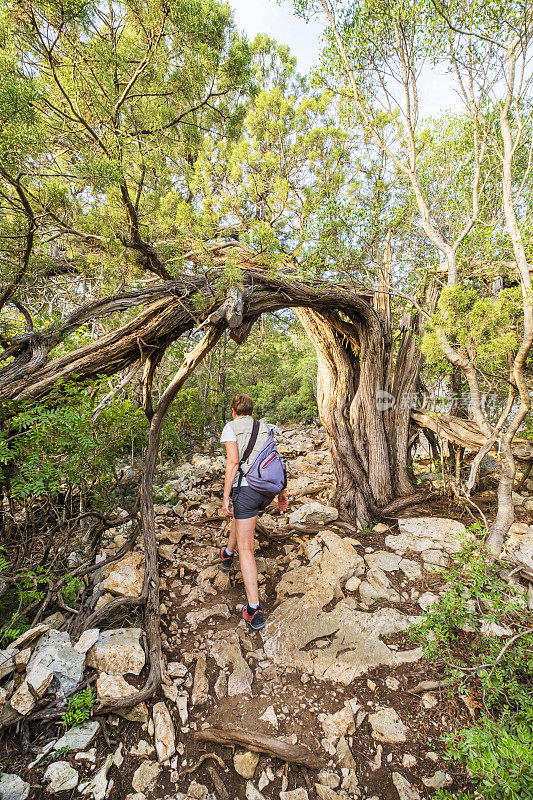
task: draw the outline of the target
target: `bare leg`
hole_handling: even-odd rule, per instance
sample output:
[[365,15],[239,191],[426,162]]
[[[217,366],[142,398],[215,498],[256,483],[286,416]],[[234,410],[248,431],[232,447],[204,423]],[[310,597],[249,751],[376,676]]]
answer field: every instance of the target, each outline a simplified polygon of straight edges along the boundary
[[236,522],[235,518],[232,518],[231,523],[229,538],[227,546],[227,550],[234,552],[236,548],[237,537],[236,526]]
[[241,520],[235,520],[236,536],[237,545],[239,552],[239,560],[247,597],[249,603],[256,604],[259,602],[257,577],[257,569],[254,554],[254,536],[257,519],[257,515],[252,518]]

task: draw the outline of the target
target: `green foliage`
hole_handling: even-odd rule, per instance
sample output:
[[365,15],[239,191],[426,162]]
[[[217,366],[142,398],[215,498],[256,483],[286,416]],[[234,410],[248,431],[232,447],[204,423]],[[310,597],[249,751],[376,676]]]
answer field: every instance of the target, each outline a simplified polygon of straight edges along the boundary
[[517,718],[510,711],[499,720],[495,720],[485,715],[481,717],[478,723],[469,728],[460,730],[446,737],[447,758],[465,764],[472,774],[472,778],[487,800],[521,800],[533,796],[533,712],[528,704]]
[[[426,657],[443,662],[454,690],[461,694],[469,692],[470,681],[475,680],[482,697],[482,714],[471,727],[458,730],[445,738],[447,759],[459,761],[468,767],[477,786],[487,800],[520,800],[531,795],[533,788],[533,712],[531,706],[531,691],[533,683],[533,633],[527,633],[528,612],[524,597],[500,578],[501,565],[492,561],[480,538],[465,540],[451,567],[441,571],[446,577],[446,592],[423,616],[422,620],[409,634],[421,643]],[[482,621],[505,625],[516,633],[524,633],[504,649],[505,639],[482,632]],[[482,526],[476,525],[471,528],[478,535],[483,533]],[[449,796],[441,793],[442,800]]]
[[0,619],[3,624],[4,631],[0,643],[4,647],[15,639],[29,628],[31,623],[24,614],[24,609],[34,602],[43,600],[46,596],[49,584],[50,571],[48,567],[38,566],[33,569],[27,570],[15,575],[0,598]]
[[67,705],[67,711],[62,717],[62,722],[65,727],[76,727],[82,725],[86,720],[90,718],[92,708],[96,701],[96,693],[91,687],[87,687],[68,698]]
[[443,289],[439,299],[437,311],[432,320],[423,339],[421,347],[424,354],[429,363],[435,363],[443,358],[436,331],[439,328],[443,328],[452,344],[466,349],[474,363],[478,363],[485,366],[490,365],[491,370],[500,367],[507,367],[507,353],[516,351],[518,346],[519,324],[521,309],[520,289],[503,289],[496,298],[490,297],[473,287],[467,288],[458,285],[453,287]]
[[103,485],[113,477],[116,460],[131,448],[132,439],[141,441],[146,428],[146,419],[142,411],[127,400],[116,402],[105,409],[94,423],[92,417],[96,401],[86,388],[69,381],[57,388],[44,402],[18,404],[12,411],[9,426],[0,431],[0,483],[9,483],[11,496],[18,501],[58,493],[67,485]]

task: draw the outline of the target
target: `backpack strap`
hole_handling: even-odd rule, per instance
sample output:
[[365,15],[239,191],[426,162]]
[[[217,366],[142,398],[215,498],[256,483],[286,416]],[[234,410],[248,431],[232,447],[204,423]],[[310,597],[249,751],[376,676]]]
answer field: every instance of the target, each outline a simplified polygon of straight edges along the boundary
[[239,477],[237,486],[237,490],[240,489],[242,480],[244,476],[242,469],[242,465],[249,457],[252,452],[257,440],[260,425],[259,420],[253,419],[253,423],[252,428],[251,435],[244,452],[242,458],[239,463]]

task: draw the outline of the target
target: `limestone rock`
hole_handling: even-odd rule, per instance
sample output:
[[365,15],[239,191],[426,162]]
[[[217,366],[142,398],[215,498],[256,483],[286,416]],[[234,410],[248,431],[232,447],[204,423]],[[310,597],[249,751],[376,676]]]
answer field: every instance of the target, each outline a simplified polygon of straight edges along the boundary
[[480,633],[487,636],[506,637],[510,636],[514,633],[508,626],[502,626],[493,621],[486,620],[482,620],[480,627]]
[[109,753],[102,766],[95,775],[93,775],[90,779],[79,784],[78,791],[82,794],[91,796],[91,800],[105,800],[107,793],[108,783],[107,778],[107,774],[112,765],[121,766],[123,762],[122,749],[123,747],[122,742],[114,753]]
[[0,800],[26,800],[30,791],[30,784],[24,781],[17,774],[4,773],[0,773]]
[[361,582],[361,578],[353,576],[347,580],[345,586],[345,590],[348,592],[354,592],[358,590],[360,586]]
[[331,789],[336,789],[340,785],[341,781],[336,773],[325,771],[327,770],[322,770],[318,775],[318,781],[321,785],[329,787]]
[[167,664],[166,673],[171,678],[181,678],[187,676],[188,669],[186,665],[180,662],[171,662]]
[[384,599],[390,602],[399,602],[400,598],[398,592],[391,587],[389,579],[382,569],[375,567],[368,570],[366,574],[366,580],[361,583],[359,590],[362,601],[368,605],[379,599]]
[[420,796],[417,790],[398,772],[393,772],[392,778],[394,785],[396,788],[399,796],[399,800],[420,800]]
[[336,762],[341,769],[356,770],[357,766],[352,754],[345,736],[341,736],[338,742],[335,754]]
[[153,746],[148,742],[142,739],[130,749],[130,754],[135,756],[144,757],[151,755],[155,751]]
[[448,785],[452,782],[451,776],[441,770],[439,770],[432,776],[428,778],[422,778],[422,781],[425,786],[429,788],[440,789]]
[[246,800],[266,800],[264,796],[254,785],[249,779],[246,784],[245,794]]
[[274,708],[271,704],[259,718],[261,720],[267,723],[277,729],[278,727],[278,719],[275,712]]
[[[97,694],[98,698],[109,698],[118,699],[132,696],[138,693],[138,690],[124,679],[122,675],[101,673],[97,679]],[[118,710],[117,713],[130,721],[144,723],[148,720],[148,711],[146,703],[142,702],[129,709]]]
[[104,572],[104,580],[102,581],[101,588],[115,595],[120,596],[137,597],[141,594],[144,580],[144,554],[138,551],[134,551],[127,554],[120,560],[109,565]]
[[66,761],[57,761],[48,766],[44,774],[44,780],[49,782],[46,792],[53,793],[62,792],[72,790],[77,786],[79,778],[78,772]]
[[206,702],[209,689],[209,684],[206,675],[206,655],[200,654],[197,659],[194,674],[194,679],[191,699],[192,705],[199,705]]
[[305,544],[305,553],[311,565],[304,565],[290,570],[284,574],[277,587],[277,601],[296,595],[314,594],[315,600],[314,604],[323,606],[339,595],[338,590],[353,576],[359,577],[364,574],[365,564],[353,545],[344,538],[330,531],[326,530]]
[[439,602],[439,597],[431,592],[424,592],[419,598],[417,602],[423,611],[428,611],[435,604]]
[[307,791],[303,788],[298,788],[290,791],[280,792],[279,796],[281,800],[308,800],[308,795]]
[[402,765],[407,768],[411,768],[415,766],[417,764],[417,760],[415,756],[411,754],[404,754],[402,761]]
[[54,752],[63,748],[68,748],[70,752],[76,752],[86,750],[99,732],[100,727],[98,721],[86,721],[80,726],[71,728],[61,737],[55,743],[53,748]]
[[187,623],[193,632],[204,621],[212,617],[220,617],[226,619],[230,618],[230,612],[228,606],[225,604],[217,604],[211,607],[205,607],[197,611],[187,613],[185,618]]
[[399,565],[401,560],[401,556],[385,551],[375,551],[377,552],[365,555],[365,560],[370,569],[378,568],[386,572],[391,571],[395,571],[399,569]]
[[338,518],[338,511],[336,508],[322,504],[317,501],[311,501],[303,505],[291,513],[289,519],[289,524],[309,524],[324,523],[326,524],[335,520]]
[[120,629],[101,631],[97,642],[87,653],[86,664],[108,674],[120,674],[131,673],[138,675],[144,666],[145,662],[145,654],[140,642],[141,628],[122,628]]
[[406,727],[399,717],[396,711],[392,708],[384,708],[374,713],[369,715],[369,721],[372,728],[372,737],[378,741],[388,743],[406,742]]
[[228,680],[228,695],[233,696],[241,694],[251,694],[251,687],[253,679],[253,673],[247,664],[242,655],[239,638],[235,631],[219,631],[212,638],[209,643],[209,653],[215,660],[218,666],[223,668],[231,664],[232,670]]
[[10,649],[18,649],[20,650],[27,646],[28,644],[49,631],[50,627],[48,624],[42,623],[28,630],[23,633],[10,644]]
[[24,716],[28,714],[36,704],[36,700],[31,691],[31,688],[40,698],[44,695],[53,678],[53,672],[48,668],[37,662],[28,673],[26,678],[23,682],[10,698],[11,707],[20,714]]
[[414,580],[422,578],[422,570],[418,562],[403,558],[399,561],[399,568],[409,580]]
[[153,708],[153,713],[155,745],[157,756],[160,763],[168,760],[173,756],[176,751],[175,738],[175,730],[173,722],[168,709],[164,702],[157,702]]
[[341,795],[340,795],[328,786],[323,785],[319,783],[315,783],[315,787],[319,800],[341,800]]
[[28,665],[29,674],[37,664],[44,668],[48,668],[53,674],[53,680],[50,688],[53,690],[58,688],[65,694],[73,692],[83,679],[85,656],[77,652],[71,645],[68,633],[51,630],[46,634],[40,637]]
[[74,648],[77,652],[81,654],[85,654],[98,640],[100,632],[99,628],[93,628],[84,631],[74,646]]
[[443,518],[420,517],[416,518],[398,518],[398,525],[401,533],[397,536],[391,535],[386,537],[385,542],[386,546],[394,550],[402,555],[409,551],[423,553],[428,550],[442,550],[451,554],[458,552],[462,546],[461,538],[472,538],[472,534],[467,533],[465,526],[459,521]]
[[259,760],[260,754],[245,750],[235,753],[233,760],[235,771],[244,778],[249,780],[253,779]]
[[[405,651],[391,650],[379,637],[407,630],[417,618],[408,618],[395,609],[383,608],[373,613],[354,611],[345,601],[340,601],[331,612],[323,612],[323,594],[318,595],[311,590],[302,597],[289,599],[279,605],[270,616],[268,625],[261,631],[266,657],[275,664],[296,669],[320,679],[336,681],[347,685],[373,667],[380,665],[392,666],[421,659],[422,654],[421,648]],[[326,647],[316,647],[316,641],[328,637],[329,643]]]
[[335,744],[341,736],[353,733],[355,729],[354,717],[352,709],[347,702],[345,706],[333,714],[325,715],[321,722],[325,738]]
[[162,769],[161,765],[156,762],[149,760],[147,760],[142,762],[135,772],[132,779],[132,788],[137,792],[141,792],[150,791],[153,787]]
[[531,569],[533,569],[533,530],[530,529],[527,533],[520,532],[512,533],[506,542],[505,547],[506,551],[518,560],[526,564]]

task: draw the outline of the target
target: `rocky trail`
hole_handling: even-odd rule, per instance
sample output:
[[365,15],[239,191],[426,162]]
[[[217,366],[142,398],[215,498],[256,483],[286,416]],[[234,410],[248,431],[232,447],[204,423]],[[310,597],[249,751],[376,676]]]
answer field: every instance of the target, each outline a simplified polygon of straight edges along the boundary
[[[339,521],[328,503],[332,489],[331,467],[323,430],[304,429],[281,431],[277,443],[288,464],[290,508],[282,518],[275,508],[262,516],[256,554],[266,628],[252,633],[240,618],[245,593],[237,561],[231,574],[219,571],[218,554],[229,524],[219,517],[224,459],[195,455],[191,463],[159,471],[157,511],[165,669],[162,695],[122,716],[89,720],[69,731],[43,723],[32,735],[31,755],[14,737],[3,740],[0,800],[21,800],[51,796],[100,800],[185,800],[243,800],[338,800],[342,798],[409,800],[433,797],[437,788],[447,787],[453,794],[468,786],[468,777],[443,760],[441,736],[461,724],[467,724],[476,713],[474,696],[454,697],[428,683],[441,677],[409,636],[409,629],[443,592],[443,577],[434,571],[460,548],[458,534],[467,535],[462,521],[428,516],[406,517],[393,524],[359,530]],[[59,687],[65,692],[91,676],[99,697],[132,695],[141,684],[145,662],[142,631],[134,617],[117,628],[87,631],[72,644],[57,615],[4,650],[0,672],[10,683],[2,689],[5,713],[27,715],[40,695]],[[140,594],[144,557],[140,546],[93,578],[101,605],[116,596]],[[533,569],[533,533],[523,512],[522,521],[514,524],[509,546]],[[128,523],[109,531],[103,557],[117,551],[128,538]],[[504,642],[509,630],[487,623]]]

